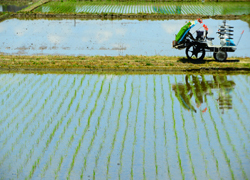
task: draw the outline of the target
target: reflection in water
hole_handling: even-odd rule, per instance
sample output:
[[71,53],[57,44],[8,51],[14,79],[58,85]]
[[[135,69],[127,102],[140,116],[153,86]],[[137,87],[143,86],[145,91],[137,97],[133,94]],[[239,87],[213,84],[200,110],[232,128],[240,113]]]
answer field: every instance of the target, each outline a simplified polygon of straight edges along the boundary
[[[186,57],[185,50],[177,51],[173,49],[170,41],[185,23],[186,20],[175,20],[153,21],[145,20],[141,21],[137,20],[92,20],[70,19],[53,19],[49,20],[45,19],[26,20],[14,19],[8,19],[0,23],[0,53],[22,55],[51,55],[92,56],[99,55],[103,56],[134,55],[141,55],[152,56],[156,55],[171,56],[182,56]],[[244,36],[237,47],[237,51],[228,53],[228,57],[235,56],[237,57],[242,56],[250,57],[250,45],[249,41],[250,33],[247,23],[239,20],[231,20],[227,22],[234,27],[234,39],[238,40],[243,29],[245,29]],[[216,33],[218,28],[218,24],[221,24],[221,20],[207,19],[203,21],[209,27],[209,37],[215,37],[214,42],[215,45],[220,43]],[[195,33],[199,28],[203,28],[201,25],[193,28],[190,33]],[[212,56],[212,53],[208,52],[205,56]]]
[[21,10],[27,7],[28,5],[19,6],[13,5],[0,5],[0,12],[16,12]]
[[[235,82],[229,80],[228,81],[226,76],[213,76],[213,80],[206,80],[204,76],[202,74],[200,79],[198,76],[192,75],[193,76],[186,75],[185,78],[185,83],[181,83],[175,84],[172,85],[172,90],[174,91],[177,98],[180,102],[180,103],[185,109],[197,112],[197,109],[201,107],[201,105],[207,101],[207,96],[211,95],[215,96],[216,93],[219,97],[215,97],[220,109],[222,110],[222,113],[224,113],[224,109],[232,109],[232,97],[230,93],[233,90],[235,86]],[[202,112],[206,112],[207,108],[208,107],[203,107],[205,108],[201,108]],[[193,98],[195,99],[195,103],[194,104],[192,100]]]

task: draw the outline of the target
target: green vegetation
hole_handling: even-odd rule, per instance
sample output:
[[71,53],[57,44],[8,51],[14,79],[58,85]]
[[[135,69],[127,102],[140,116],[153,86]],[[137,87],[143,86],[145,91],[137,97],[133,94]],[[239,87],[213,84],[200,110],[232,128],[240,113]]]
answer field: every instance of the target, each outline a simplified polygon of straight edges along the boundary
[[[1,55],[0,62],[0,70],[23,69],[30,69],[28,70],[37,69],[41,69],[53,71],[57,71],[59,70],[64,71],[72,69],[76,71],[78,70],[99,71],[132,71],[139,71],[143,70],[148,71],[166,71],[170,70],[171,71],[204,70],[211,70],[215,71],[222,70],[230,71],[239,70],[250,71],[250,66],[244,66],[250,63],[250,58],[229,58],[225,63],[218,62],[211,58],[206,58],[202,61],[196,62],[189,61],[182,57],[153,56],[114,56],[116,57],[108,56],[83,56],[85,57],[77,56],[79,57],[71,56],[19,56]],[[168,67],[165,64],[172,64]],[[146,64],[150,62],[150,66]],[[11,60],[15,59],[15,61]]]
[[249,81],[249,75],[228,76],[224,74],[204,75],[135,74],[131,75],[99,74],[41,74],[1,73],[0,78],[0,112],[0,135],[1,139],[0,148],[0,168],[5,170],[1,175],[2,179],[7,179],[15,173],[16,178],[23,179],[45,178],[50,177],[54,179],[66,178],[71,179],[77,178],[86,179],[147,179],[151,178],[156,179],[227,179],[249,179],[248,168],[249,153],[247,148],[250,140],[248,120],[244,118],[249,115],[248,104],[250,90]]
[[66,2],[52,2],[45,4],[34,10],[35,13],[56,13],[54,14],[68,13],[98,14],[102,16],[112,15],[131,14],[145,15],[149,14],[168,15],[179,15],[183,14],[185,15],[189,14],[192,15],[196,14],[203,15],[225,15],[229,14],[233,15],[250,14],[250,3],[246,2],[223,2],[218,3],[212,2],[208,2],[204,3],[200,2],[162,2],[156,1],[152,2],[148,1],[93,1],[95,2],[89,1],[73,2],[70,1]]

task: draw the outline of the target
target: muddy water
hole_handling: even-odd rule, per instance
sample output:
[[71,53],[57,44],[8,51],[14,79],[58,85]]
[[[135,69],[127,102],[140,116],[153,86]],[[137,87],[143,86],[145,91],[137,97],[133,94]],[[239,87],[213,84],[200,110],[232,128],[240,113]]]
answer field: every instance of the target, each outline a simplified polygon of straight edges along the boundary
[[38,179],[81,179],[144,179],[250,179],[249,165],[250,141],[249,107],[250,75],[235,75],[231,76],[219,75],[133,75],[55,74],[0,74],[0,178],[5,179],[23,179],[27,178]]
[[[71,55],[76,56],[85,55],[89,56],[94,55],[105,55],[109,56],[126,55],[150,55],[185,56],[185,50],[177,50],[171,48],[172,41],[179,30],[183,26],[187,20],[170,20],[156,21],[144,20],[140,21],[136,20],[77,20],[71,20],[67,19],[61,20],[48,20],[44,19],[30,20],[8,19],[0,24],[0,52],[6,54],[29,55]],[[227,22],[234,27],[234,40],[236,44],[243,29],[245,31],[236,51],[228,54],[229,56],[250,57],[250,45],[249,41],[250,35],[250,30],[247,23],[240,20],[231,20]],[[204,22],[209,28],[209,37],[215,37],[214,44],[220,45],[216,34],[218,27],[222,22],[222,20],[205,19]],[[196,25],[191,31],[195,35],[197,29],[203,29],[202,25]],[[207,53],[206,56],[212,56],[212,53]]]

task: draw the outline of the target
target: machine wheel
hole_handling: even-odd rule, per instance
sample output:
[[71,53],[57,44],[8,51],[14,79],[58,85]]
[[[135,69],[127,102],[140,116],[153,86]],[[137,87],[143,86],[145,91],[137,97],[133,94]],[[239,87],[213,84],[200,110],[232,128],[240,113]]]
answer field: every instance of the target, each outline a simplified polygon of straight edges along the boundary
[[200,43],[195,42],[191,44],[186,48],[186,55],[189,60],[202,60],[205,56],[205,51],[204,47],[202,47]]
[[227,52],[223,51],[218,51],[216,54],[214,51],[213,57],[214,55],[214,59],[221,62],[226,60],[227,58]]

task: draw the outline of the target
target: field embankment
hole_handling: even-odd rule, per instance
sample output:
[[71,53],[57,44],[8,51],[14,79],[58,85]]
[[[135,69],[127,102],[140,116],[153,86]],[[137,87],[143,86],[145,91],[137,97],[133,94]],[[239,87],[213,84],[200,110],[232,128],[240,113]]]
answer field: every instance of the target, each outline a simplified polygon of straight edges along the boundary
[[201,61],[190,61],[185,58],[181,57],[152,56],[77,56],[79,57],[71,56],[22,56],[2,55],[0,59],[0,70],[35,70],[58,71],[246,71],[250,72],[250,58],[229,58],[224,62],[218,62],[211,58],[206,58]]

